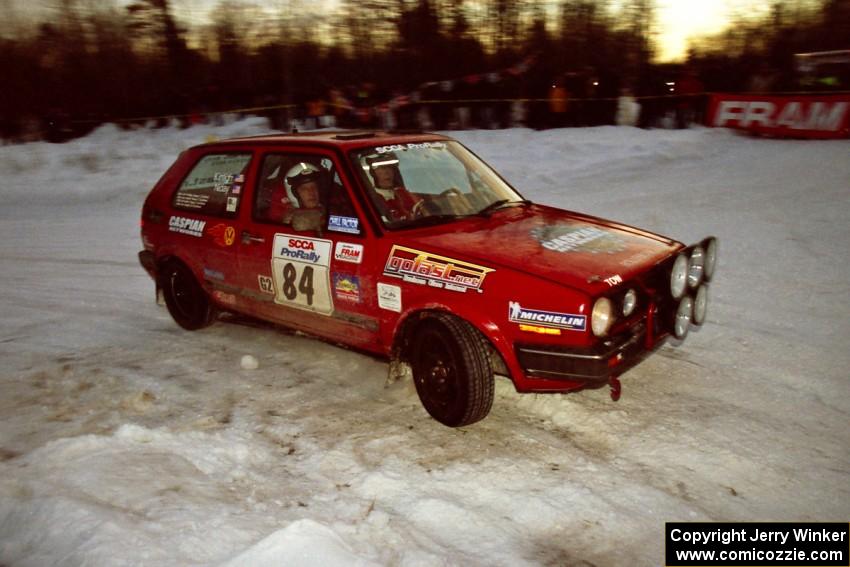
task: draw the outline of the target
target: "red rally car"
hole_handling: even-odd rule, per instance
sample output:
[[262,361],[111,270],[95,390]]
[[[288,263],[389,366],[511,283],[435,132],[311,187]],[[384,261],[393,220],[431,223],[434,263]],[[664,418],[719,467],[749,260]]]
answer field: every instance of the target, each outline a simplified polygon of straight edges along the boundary
[[206,143],[184,151],[154,187],[143,205],[141,263],[154,280],[158,294],[179,326],[191,330],[211,324],[222,310],[253,316],[391,359],[390,373],[410,370],[420,399],[431,416],[450,427],[476,422],[488,414],[494,397],[494,373],[510,376],[519,392],[560,392],[610,385],[613,399],[619,397],[619,376],[672,337],[683,340],[691,326],[705,322],[709,286],[717,260],[717,240],[712,236],[690,246],[637,228],[528,201],[479,158],[455,140],[441,135],[349,131],[251,137]]

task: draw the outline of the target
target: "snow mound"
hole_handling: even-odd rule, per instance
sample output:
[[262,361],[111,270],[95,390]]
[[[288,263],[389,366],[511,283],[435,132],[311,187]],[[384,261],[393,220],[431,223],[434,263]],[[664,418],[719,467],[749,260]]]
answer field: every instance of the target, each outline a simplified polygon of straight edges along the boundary
[[305,519],[293,522],[288,526],[271,534],[237,556],[222,565],[222,567],[277,567],[283,565],[296,565],[300,567],[370,567],[378,564],[357,556],[335,531],[328,527],[312,520]]

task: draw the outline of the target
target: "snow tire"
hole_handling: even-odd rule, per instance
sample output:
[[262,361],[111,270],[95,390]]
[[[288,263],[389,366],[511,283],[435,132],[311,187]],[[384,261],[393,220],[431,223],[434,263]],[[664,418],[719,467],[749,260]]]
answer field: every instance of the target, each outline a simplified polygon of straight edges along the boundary
[[446,313],[433,313],[421,320],[415,328],[410,345],[410,362],[418,395],[427,412],[439,422],[451,427],[458,427],[474,423],[484,418],[490,411],[494,397],[494,375],[490,360],[488,344],[483,336],[467,322]]
[[164,266],[160,274],[160,284],[168,311],[178,325],[187,330],[197,330],[210,325],[216,319],[216,310],[190,270],[186,265],[178,261],[171,261]]

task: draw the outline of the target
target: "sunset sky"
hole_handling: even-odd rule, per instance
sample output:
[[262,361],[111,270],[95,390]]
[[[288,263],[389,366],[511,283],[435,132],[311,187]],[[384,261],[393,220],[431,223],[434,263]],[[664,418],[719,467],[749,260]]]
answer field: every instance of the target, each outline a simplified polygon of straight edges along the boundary
[[[658,58],[662,61],[676,60],[684,56],[689,38],[721,31],[729,22],[733,12],[740,14],[763,14],[769,10],[770,0],[655,0],[657,19]],[[221,0],[172,0],[173,11],[179,18],[201,20],[213,9],[220,4]],[[0,8],[4,4],[11,5],[20,14],[50,13],[50,7],[57,5],[55,0],[0,0]],[[338,0],[301,0],[301,5],[326,13],[338,4]],[[246,3],[270,7],[285,6],[289,2],[264,2],[247,0]],[[119,4],[127,4],[131,0],[115,0]],[[323,3],[324,7],[316,6]]]

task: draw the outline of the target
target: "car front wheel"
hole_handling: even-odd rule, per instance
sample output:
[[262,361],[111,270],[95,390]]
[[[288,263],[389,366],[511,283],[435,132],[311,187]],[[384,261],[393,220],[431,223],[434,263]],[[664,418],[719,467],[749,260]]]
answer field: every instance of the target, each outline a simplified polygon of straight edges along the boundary
[[479,421],[488,414],[492,406],[494,395],[494,379],[487,343],[483,336],[467,322],[447,314],[439,313],[424,318],[417,326],[411,342],[410,361],[417,392],[424,407],[433,418],[449,427],[458,427]]
[[189,330],[196,330],[207,326],[212,323],[216,315],[214,307],[188,267],[176,260],[165,265],[161,272],[160,279],[160,284],[168,310],[173,319],[183,328]]

